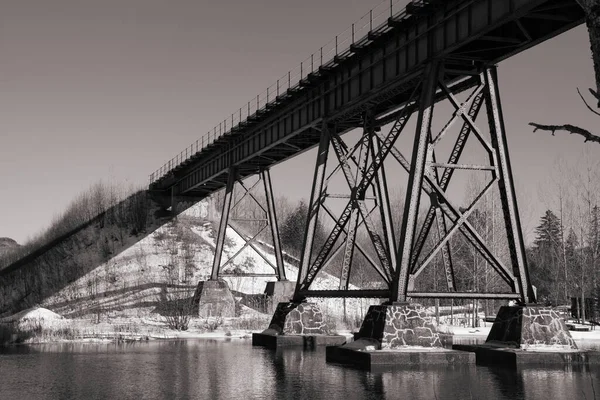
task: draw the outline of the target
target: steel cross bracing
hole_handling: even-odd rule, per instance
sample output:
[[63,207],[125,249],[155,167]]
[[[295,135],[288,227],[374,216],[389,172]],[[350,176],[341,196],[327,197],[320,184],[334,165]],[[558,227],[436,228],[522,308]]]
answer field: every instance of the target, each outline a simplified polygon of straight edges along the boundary
[[[465,237],[508,284],[512,292],[518,295],[521,302],[534,302],[535,299],[528,275],[512,177],[506,145],[506,137],[498,92],[496,71],[495,67],[484,69],[480,76],[480,83],[462,105],[439,77],[437,66],[434,62],[430,68],[421,98],[417,133],[415,139],[409,177],[409,184],[402,228],[401,249],[398,254],[398,267],[391,298],[400,301],[405,301],[409,295],[410,284],[443,248],[447,251],[450,238],[458,231],[463,231]],[[469,215],[474,211],[478,203],[492,188],[497,183],[502,203],[505,223],[511,256],[512,274],[490,250],[468,220]],[[462,213],[452,204],[445,190],[452,177],[451,169],[471,169],[491,172],[492,178]],[[438,87],[454,107],[455,112],[449,122],[435,138],[430,134],[435,92]],[[458,163],[470,131],[488,154],[489,165],[467,165]],[[448,162],[444,164],[436,163],[434,148],[447,133],[450,127],[460,119],[464,122]],[[441,238],[419,265],[417,261],[421,255],[424,232],[428,231],[436,215]],[[413,239],[417,228],[417,214],[419,209],[421,191],[425,191],[432,199],[429,211],[416,244]],[[486,139],[474,122],[484,97],[487,107],[491,142]],[[453,265],[449,262],[445,265],[449,287],[453,286]],[[445,222],[447,217],[453,225],[446,231]],[[436,171],[440,168],[444,169],[441,179]],[[437,293],[430,293],[430,297],[436,297]]]
[[[512,177],[507,149],[495,67],[480,69],[475,87],[461,104],[443,78],[444,68],[443,63],[436,62],[429,64],[422,78],[422,83],[416,87],[409,99],[397,113],[393,127],[387,134],[381,131],[369,111],[364,114],[362,135],[354,147],[347,146],[336,131],[336,123],[324,122],[310,201],[305,244],[295,295],[296,301],[308,297],[387,297],[392,301],[406,301],[408,297],[467,298],[514,298],[526,303],[535,301],[528,275]],[[462,292],[457,289],[450,240],[459,231],[473,247],[507,284],[509,291],[504,293]],[[499,189],[511,258],[512,269],[507,268],[491,250],[468,219],[480,201],[494,186]],[[395,241],[383,162],[389,154],[410,174],[405,204],[400,242]],[[356,241],[356,231],[363,223],[378,259],[368,258],[368,264],[375,269],[387,287],[380,289],[350,289],[349,281],[355,247],[365,256],[366,252]],[[464,210],[453,204],[446,192],[456,169],[480,170],[491,174],[491,179]],[[446,292],[423,292],[412,289],[414,281],[440,252],[442,257],[447,285]],[[333,174],[341,170],[350,190],[349,200],[338,218],[325,203],[329,180]],[[329,290],[310,290],[311,285],[317,276],[343,248],[339,287]],[[412,157],[410,162],[395,145],[412,114],[418,110],[418,117]],[[458,164],[468,139],[473,135],[488,156],[489,165]],[[433,106],[441,95],[454,107],[454,112],[442,130],[434,135],[431,129]],[[335,224],[313,261],[312,251],[315,228],[321,209],[334,220]],[[462,125],[446,163],[437,162],[435,147],[459,121]],[[475,122],[485,102],[487,109],[490,138],[486,138]],[[429,209],[418,232],[417,216],[421,203],[422,191],[430,198]],[[435,221],[437,230],[437,240],[428,253],[423,254],[424,244]],[[329,148],[336,156],[337,163],[332,173],[326,176]],[[381,232],[375,228],[371,216],[375,208],[380,212]],[[366,195],[368,190],[372,191],[376,205],[368,209]]]
[[[383,168],[383,163],[406,124],[416,104],[413,98],[418,91],[415,89],[409,100],[404,106],[389,133],[377,144],[374,140],[375,129],[371,115],[365,114],[363,134],[354,150],[348,149],[333,127],[325,123],[320,143],[309,207],[309,214],[299,277],[294,298],[299,299],[308,295],[309,288],[316,276],[335,254],[331,255],[332,250],[354,214],[355,218],[346,236],[346,250],[340,280],[340,292],[347,292],[350,269],[352,249],[354,245],[354,237],[359,214],[366,228],[379,260],[379,264],[368,259],[369,264],[373,267],[389,286],[394,272],[392,259],[394,255],[393,225],[387,193],[387,185]],[[333,174],[341,169],[346,180],[351,190],[350,198],[314,261],[311,263],[312,246],[319,209],[323,207],[332,218],[331,212],[324,206],[324,201],[327,197],[327,183]],[[369,188],[374,190],[378,202],[384,230],[383,234],[376,232],[370,217],[371,212],[367,207],[365,200],[366,193]],[[328,151],[331,144],[339,163],[329,177],[325,179]],[[358,149],[360,154],[356,177],[352,172],[349,160],[355,161],[354,154]],[[357,290],[348,291],[349,296],[361,294]],[[376,184],[373,189],[372,182],[376,177]]]
[[[238,170],[231,168],[228,175],[228,180],[224,195],[222,211],[216,243],[216,247],[211,276],[211,281],[223,276],[258,276],[254,274],[249,275],[241,274],[226,274],[222,272],[223,268],[229,264],[248,247],[252,248],[266,263],[274,269],[274,274],[278,280],[286,280],[284,265],[277,220],[274,197],[269,170],[263,170],[259,172],[257,180],[249,187],[239,178]],[[221,262],[227,230],[228,226],[246,242],[236,253],[223,263]],[[259,208],[265,218],[259,218],[255,216],[242,218],[231,216],[232,212],[249,197]],[[260,235],[269,226],[272,243],[272,251],[275,256],[275,264],[265,255],[263,250],[256,243]],[[245,222],[258,222],[259,228],[250,236],[240,227]],[[233,205],[234,189],[236,184],[243,192]],[[252,192],[262,185],[264,199],[258,197]],[[260,276],[273,276],[273,274],[260,274]]]

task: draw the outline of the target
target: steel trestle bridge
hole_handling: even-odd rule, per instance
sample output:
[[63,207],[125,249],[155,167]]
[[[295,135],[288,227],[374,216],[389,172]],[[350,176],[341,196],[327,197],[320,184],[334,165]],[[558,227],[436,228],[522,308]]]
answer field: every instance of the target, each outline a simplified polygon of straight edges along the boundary
[[[584,12],[575,0],[414,0],[402,9],[398,1],[384,2],[332,42],[307,58],[294,73],[290,72],[248,104],[151,175],[149,192],[167,199],[201,199],[225,187],[225,198],[212,278],[217,278],[234,187],[240,184],[246,193],[258,201],[243,184],[242,179],[259,174],[266,196],[265,214],[273,239],[278,279],[285,280],[269,171],[271,167],[318,145],[318,150],[300,268],[294,296],[296,302],[306,297],[372,297],[404,302],[409,298],[512,298],[524,303],[535,302],[526,262],[495,64],[583,23]],[[467,292],[456,286],[450,238],[459,231],[506,285],[507,291],[501,293]],[[478,203],[493,187],[499,190],[510,255],[510,265],[504,265],[469,220]],[[465,210],[452,203],[445,191],[457,169],[483,170],[492,178]],[[384,164],[385,159],[397,161],[409,175],[400,236],[395,239]],[[381,289],[352,289],[349,280],[356,251],[362,255],[384,283]],[[415,291],[414,281],[438,254],[442,257],[447,288],[443,291]],[[329,178],[334,172],[342,175],[348,186],[347,203],[339,216],[327,206]],[[310,289],[317,275],[340,253],[342,257],[339,287],[325,290]],[[475,141],[490,162],[480,165],[459,164],[468,137]],[[417,118],[411,157],[406,157],[395,144],[411,116]],[[433,132],[434,105],[441,100],[451,103],[455,113],[441,131]],[[460,127],[448,160],[437,161],[435,147],[454,125]],[[314,236],[318,218],[332,218],[335,225],[320,248],[314,248]],[[358,227],[367,231],[375,255],[369,255],[355,240]],[[355,145],[344,142],[343,134],[359,127],[363,132]],[[423,198],[429,198],[429,209],[422,222],[417,217]],[[423,244],[433,228],[437,233],[436,243],[430,250]],[[488,117],[477,120],[484,106]],[[456,95],[467,92],[466,101]],[[380,127],[392,124],[388,133]],[[368,200],[369,196],[376,200],[374,207]],[[381,223],[373,224],[375,213]],[[482,125],[490,131],[484,136]],[[336,157],[328,160],[331,151]]]

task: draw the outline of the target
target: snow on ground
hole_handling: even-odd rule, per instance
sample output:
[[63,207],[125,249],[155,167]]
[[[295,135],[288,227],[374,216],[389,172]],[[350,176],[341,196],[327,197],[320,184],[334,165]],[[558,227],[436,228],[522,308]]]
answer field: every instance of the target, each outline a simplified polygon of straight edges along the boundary
[[10,322],[16,322],[26,320],[45,320],[47,321],[64,319],[62,316],[52,311],[45,308],[38,307],[24,310],[9,317],[0,320],[0,321],[5,323]]
[[[142,317],[153,311],[160,301],[173,296],[181,298],[193,296],[197,283],[210,278],[214,254],[216,233],[208,220],[196,216],[206,214],[202,210],[164,225],[140,240],[134,237],[130,238],[130,245],[105,262],[96,262],[98,266],[45,300],[41,305],[69,318],[96,315]],[[228,228],[222,263],[222,272],[236,272],[274,275],[267,277],[224,277],[232,291],[248,294],[264,294],[267,282],[276,280],[274,267],[276,263],[274,255],[263,251],[266,261],[249,246],[241,250],[245,242],[236,232]],[[361,321],[369,305],[378,303],[377,299],[345,299],[346,316],[352,320]],[[310,299],[320,305],[325,314],[339,319],[344,313],[344,301],[340,299]],[[339,284],[338,278],[321,273],[310,289],[336,289]],[[287,278],[293,282],[299,273],[296,266],[286,262],[285,266]],[[94,262],[96,255],[83,251],[75,256],[83,262]],[[227,261],[238,252],[232,262]]]
[[[236,266],[244,272],[263,273],[275,273],[274,267],[276,264],[275,255],[266,252],[262,252],[268,262],[263,259],[255,250],[248,246],[236,256],[233,263],[225,266],[221,271],[226,272],[233,270]],[[276,280],[276,276],[271,277],[259,277],[245,278],[229,277],[224,278],[232,290],[245,293],[263,293],[267,282]],[[357,318],[362,319],[369,305],[378,303],[376,299],[346,299],[346,317],[351,318]],[[320,305],[323,313],[337,317],[342,317],[344,313],[344,299],[309,299]],[[243,246],[245,242],[243,238],[229,227],[226,232],[228,239],[232,245],[225,249],[221,265],[223,266],[231,256],[235,255]],[[321,272],[310,287],[315,290],[336,289],[339,285],[339,279],[326,273]],[[215,240],[207,229],[196,227],[191,230],[215,247]],[[299,268],[285,261],[285,271],[288,279],[296,282]],[[245,271],[243,266],[251,266],[250,270]],[[350,285],[350,289],[359,289],[355,285]]]

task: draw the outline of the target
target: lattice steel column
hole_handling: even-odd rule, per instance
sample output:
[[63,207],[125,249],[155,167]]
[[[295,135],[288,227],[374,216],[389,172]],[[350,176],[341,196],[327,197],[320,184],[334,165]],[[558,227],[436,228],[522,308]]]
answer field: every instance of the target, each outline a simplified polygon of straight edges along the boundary
[[507,143],[498,85],[496,66],[485,69],[486,89],[485,93],[492,144],[496,153],[499,172],[499,178],[500,194],[513,270],[517,281],[518,289],[524,303],[532,303],[536,301],[534,292],[530,282],[525,253],[525,249],[515,192],[514,184]]
[[[363,132],[358,152],[358,163],[356,173],[353,177],[351,171],[346,171],[351,175],[347,176],[348,182],[351,187],[350,201],[352,205],[352,209],[345,243],[344,254],[340,276],[339,290],[348,290],[350,281],[350,276],[354,254],[355,245],[360,212],[358,202],[364,200],[364,192],[359,192],[358,185],[366,169],[368,160],[370,153],[371,137],[370,126],[372,118],[366,114],[364,123]],[[345,167],[349,166],[346,162]]]
[[275,254],[277,271],[276,271],[278,280],[286,280],[284,264],[281,245],[278,225],[274,198],[269,169],[267,169],[260,172],[263,182],[266,199],[268,223],[270,225],[273,243],[273,249]]
[[322,129],[318,151],[310,199],[308,209],[307,222],[303,242],[303,247],[294,296],[295,301],[301,300],[300,289],[310,266],[311,257],[314,238],[317,226],[318,215],[320,207],[327,163],[330,139],[329,129],[325,121],[322,125]]
[[225,241],[226,231],[228,223],[234,185],[237,179],[237,170],[232,166],[229,170],[222,211],[216,245],[215,255],[213,261],[213,266],[211,276],[211,280],[217,280],[218,278],[224,243]]
[[[396,242],[394,230],[394,225],[389,198],[387,179],[384,166],[382,163],[375,177],[375,185],[378,201],[378,206],[380,214],[380,218],[385,235],[385,240],[386,248],[390,250],[388,255],[391,263],[391,272],[396,271]],[[379,140],[376,135],[372,135],[372,144],[373,158],[381,151]]]
[[439,73],[439,61],[434,61],[426,67],[424,82],[420,98],[416,133],[413,148],[405,205],[405,209],[402,223],[400,245],[400,250],[398,254],[397,269],[392,285],[390,300],[402,302],[406,301],[411,264],[411,258],[413,243],[417,227],[417,219],[425,170],[434,101]]

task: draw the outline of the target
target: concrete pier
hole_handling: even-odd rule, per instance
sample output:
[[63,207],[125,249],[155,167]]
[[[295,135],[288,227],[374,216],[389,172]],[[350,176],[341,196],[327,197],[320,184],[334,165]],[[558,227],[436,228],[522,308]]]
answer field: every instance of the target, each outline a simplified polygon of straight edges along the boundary
[[193,299],[194,303],[198,305],[198,315],[203,318],[210,317],[235,317],[235,300],[226,282],[225,281],[209,280],[199,282]]
[[466,364],[475,364],[474,354],[443,348],[451,344],[451,336],[439,333],[433,324],[431,318],[421,306],[407,303],[395,303],[391,304],[371,306],[354,341],[341,346],[327,348],[326,362],[345,364],[369,370],[375,370],[421,364],[449,365]]
[[261,333],[255,333],[252,337],[252,344],[256,346],[262,346],[270,348],[274,348],[288,346],[302,346],[305,348],[313,348],[318,346],[337,345],[345,343],[347,339],[341,335],[331,335],[324,320],[323,315],[318,305],[313,303],[280,302],[277,307],[268,328]]
[[491,330],[485,343],[481,345],[453,345],[453,349],[472,352],[476,355],[476,363],[482,365],[502,365],[512,367],[517,367],[521,365],[579,365],[600,364],[600,352],[596,351],[579,350],[570,334],[562,317],[551,308],[534,305],[526,306],[502,306],[499,311]]

